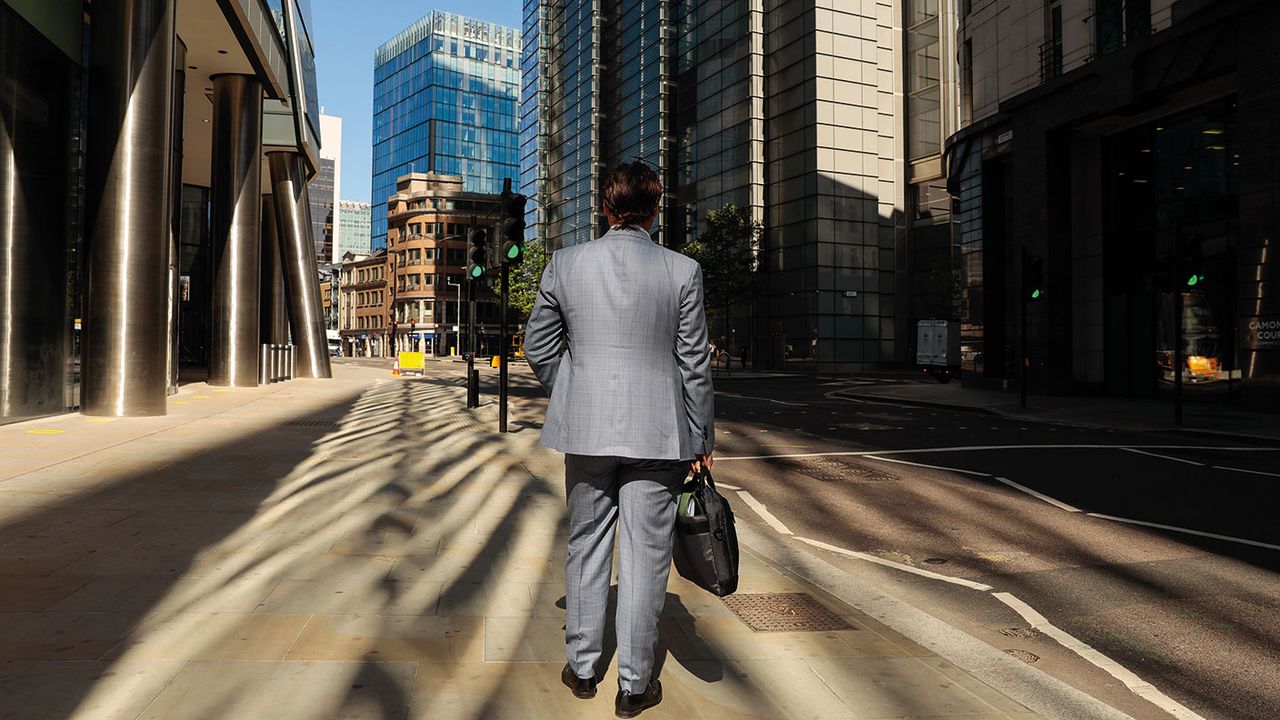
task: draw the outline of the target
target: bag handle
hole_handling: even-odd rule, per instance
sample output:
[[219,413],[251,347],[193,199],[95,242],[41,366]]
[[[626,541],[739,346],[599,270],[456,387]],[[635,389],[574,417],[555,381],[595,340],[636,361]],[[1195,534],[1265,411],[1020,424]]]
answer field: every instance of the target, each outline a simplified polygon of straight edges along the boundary
[[696,476],[697,479],[704,481],[709,486],[714,489],[716,487],[710,471],[704,464]]

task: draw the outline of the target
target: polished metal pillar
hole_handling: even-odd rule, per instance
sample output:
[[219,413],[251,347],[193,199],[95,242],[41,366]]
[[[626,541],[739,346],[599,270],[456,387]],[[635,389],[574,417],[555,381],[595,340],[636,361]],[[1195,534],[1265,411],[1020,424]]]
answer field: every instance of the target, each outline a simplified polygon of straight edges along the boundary
[[85,414],[114,416],[163,415],[166,410],[167,332],[170,140],[173,100],[174,0],[97,0],[92,4],[93,34],[90,55],[90,115],[87,172],[87,287],[82,370],[82,409]]
[[262,210],[261,277],[260,334],[260,343],[268,345],[289,343],[287,304],[281,258],[281,249],[274,197],[269,194],[263,196]]
[[178,39],[175,49],[173,83],[173,106],[171,130],[171,160],[169,184],[171,189],[169,200],[170,231],[167,252],[167,285],[168,291],[167,312],[166,377],[167,381],[166,394],[171,395],[177,393],[179,381],[179,336],[180,300],[179,295],[180,267],[181,195],[182,191],[186,64],[186,45]]
[[214,268],[209,383],[218,386],[255,386],[257,382],[258,356],[260,349],[259,325],[261,244],[261,186],[262,84],[256,76],[235,74],[213,76],[213,138],[211,178],[211,212]]
[[276,207],[293,346],[296,346],[296,378],[327,378],[331,376],[312,229],[309,214],[309,203],[303,159],[297,152],[271,152],[268,157]]

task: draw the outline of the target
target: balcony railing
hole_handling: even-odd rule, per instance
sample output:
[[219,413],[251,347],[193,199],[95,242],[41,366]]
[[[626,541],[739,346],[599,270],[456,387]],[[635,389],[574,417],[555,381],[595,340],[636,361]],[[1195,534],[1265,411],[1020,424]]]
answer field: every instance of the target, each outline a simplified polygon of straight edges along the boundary
[[1041,82],[1046,82],[1063,74],[1063,43],[1059,37],[1045,42],[1040,47],[1040,66]]

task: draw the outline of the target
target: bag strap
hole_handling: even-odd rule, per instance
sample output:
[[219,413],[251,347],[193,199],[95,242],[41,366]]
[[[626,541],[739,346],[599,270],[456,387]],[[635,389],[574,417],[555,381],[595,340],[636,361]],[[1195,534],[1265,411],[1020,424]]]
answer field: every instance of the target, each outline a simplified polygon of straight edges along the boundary
[[703,481],[711,488],[715,489],[715,484],[710,471],[703,465],[698,475],[698,479]]

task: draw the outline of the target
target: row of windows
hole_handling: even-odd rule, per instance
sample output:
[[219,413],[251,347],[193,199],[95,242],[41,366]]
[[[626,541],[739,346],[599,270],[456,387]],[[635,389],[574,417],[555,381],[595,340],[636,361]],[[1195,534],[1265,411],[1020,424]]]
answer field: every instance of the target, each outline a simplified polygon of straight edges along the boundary
[[[384,327],[385,318],[381,315],[373,316],[358,316],[355,318],[356,324],[356,329],[364,330],[367,329],[376,329]],[[348,325],[350,321],[348,318]]]
[[369,267],[371,268],[349,269],[344,271],[342,281],[344,285],[362,284],[379,280],[385,277],[385,269],[379,266]]
[[355,307],[374,307],[384,305],[384,291],[380,290],[372,290],[355,293]]

